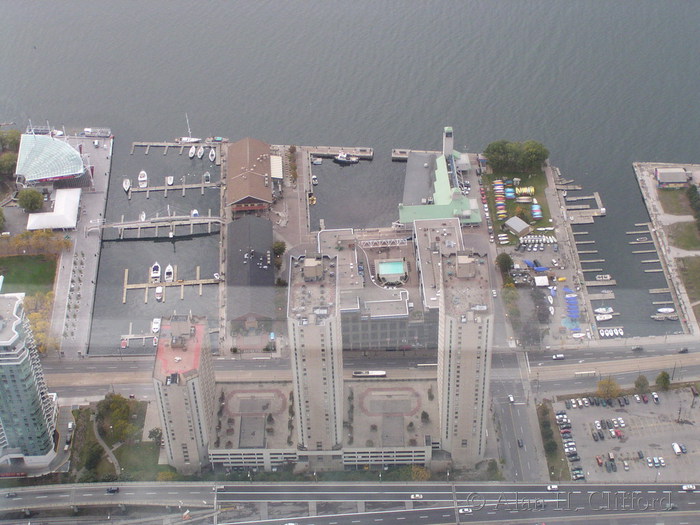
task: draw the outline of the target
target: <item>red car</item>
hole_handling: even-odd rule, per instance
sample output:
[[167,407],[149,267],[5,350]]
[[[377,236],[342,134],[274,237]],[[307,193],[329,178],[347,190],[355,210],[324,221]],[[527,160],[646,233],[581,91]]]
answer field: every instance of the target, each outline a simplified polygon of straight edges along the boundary
[[645,404],[648,403],[648,396],[645,394],[643,394],[642,397],[642,399]]
[[597,457],[596,455],[596,460],[599,466],[602,466],[603,464],[603,459],[599,454]]
[[618,428],[619,429],[615,429],[615,435],[619,438],[621,438],[623,436],[622,431]]

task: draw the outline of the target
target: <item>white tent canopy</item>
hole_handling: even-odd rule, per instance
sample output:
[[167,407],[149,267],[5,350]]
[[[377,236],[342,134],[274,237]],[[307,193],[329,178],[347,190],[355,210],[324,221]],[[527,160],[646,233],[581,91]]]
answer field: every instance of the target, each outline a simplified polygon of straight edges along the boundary
[[80,187],[72,189],[62,189],[56,190],[55,195],[54,208],[52,212],[30,214],[28,218],[27,230],[54,229],[74,229],[77,223],[81,191]]

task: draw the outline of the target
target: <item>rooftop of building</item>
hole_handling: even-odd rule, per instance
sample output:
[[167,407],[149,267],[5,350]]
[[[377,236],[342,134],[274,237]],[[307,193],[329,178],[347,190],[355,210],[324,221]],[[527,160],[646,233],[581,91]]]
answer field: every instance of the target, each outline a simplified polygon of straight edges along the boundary
[[250,204],[254,202],[261,202],[268,203],[272,202],[272,185],[271,176],[270,145],[259,140],[248,137],[227,146],[227,159],[225,179],[226,183],[226,205],[241,203]]
[[209,338],[207,319],[199,318],[193,318],[186,315],[173,315],[169,319],[165,318],[161,321],[159,336],[155,359],[153,377],[165,383],[174,374],[182,375],[199,369],[201,354],[205,338]]
[[18,293],[8,293],[6,294],[0,294],[0,346],[0,350],[4,346],[8,346],[15,340],[18,335],[16,326],[20,319],[17,314],[18,303],[22,301],[24,294]]
[[20,144],[17,161],[16,174],[23,177],[27,182],[32,183],[55,179],[80,176],[84,170],[84,166],[81,154],[63,139],[52,135],[40,135],[28,133],[30,134],[22,134]]
[[291,259],[291,263],[289,287],[288,316],[305,324],[315,324],[325,318],[337,315],[337,300],[336,293],[338,280],[337,273],[337,258],[314,253]]

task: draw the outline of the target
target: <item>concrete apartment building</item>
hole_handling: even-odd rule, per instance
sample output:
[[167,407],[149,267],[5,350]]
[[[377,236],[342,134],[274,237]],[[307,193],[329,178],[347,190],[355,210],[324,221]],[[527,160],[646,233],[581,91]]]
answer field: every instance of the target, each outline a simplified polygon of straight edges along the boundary
[[19,293],[0,294],[0,463],[23,464],[27,466],[47,466],[55,456],[54,445],[54,436],[57,414],[56,395],[48,392],[38,352],[29,323],[23,308],[24,294]]
[[296,413],[297,436],[300,461],[307,462],[312,469],[337,469],[342,467],[343,394],[342,369],[342,342],[340,320],[337,302],[336,258],[320,254],[309,254],[290,260],[288,311],[288,327],[293,375],[294,409]]
[[208,454],[211,430],[215,412],[214,399],[215,383],[209,331],[206,318],[199,318],[188,315],[175,315],[162,320],[154,365],[153,379],[161,424],[169,464],[184,474],[196,473],[209,463]]

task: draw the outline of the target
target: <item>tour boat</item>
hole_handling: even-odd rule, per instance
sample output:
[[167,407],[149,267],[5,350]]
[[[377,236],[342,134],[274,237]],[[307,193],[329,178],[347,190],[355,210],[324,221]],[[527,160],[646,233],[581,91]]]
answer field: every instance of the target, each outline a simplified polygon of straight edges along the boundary
[[613,316],[609,314],[598,314],[596,316],[595,314],[595,319],[598,323],[599,322],[607,321],[613,318]]
[[355,164],[359,162],[359,158],[355,156],[351,156],[344,152],[345,151],[340,151],[338,155],[333,158],[334,162],[344,165]]
[[664,307],[662,308],[658,308],[657,311],[658,313],[665,314],[670,314],[675,312],[675,309],[673,308],[668,307]]
[[594,313],[599,314],[612,314],[613,312],[613,308],[611,307],[599,307],[594,309]]
[[216,159],[216,152],[215,148],[212,147],[209,152],[208,159],[209,157],[210,162],[214,162]]
[[161,281],[161,268],[157,261],[152,266],[151,268],[150,277],[152,283],[157,283]]
[[197,158],[201,159],[203,157],[204,153],[204,146],[199,146],[199,147],[197,150]]
[[194,158],[195,154],[196,156],[197,147],[194,145],[192,145],[189,150],[189,151],[188,155],[190,159]]
[[174,182],[174,176],[167,176],[166,179],[166,183],[168,186],[172,186]]
[[163,297],[163,287],[161,286],[157,286],[155,290],[155,297],[158,302],[162,301]]
[[146,212],[144,211],[142,211],[139,216],[139,220],[142,222],[144,222],[146,218]]
[[158,318],[153,318],[152,322],[151,329],[153,333],[158,333],[160,330],[161,322],[161,318],[157,317]]
[[130,190],[131,186],[131,182],[129,178],[124,178],[122,183],[124,191],[127,192]]
[[168,264],[165,269],[164,280],[166,282],[172,282],[174,279],[174,274],[172,265]]
[[142,170],[139,173],[138,178],[138,182],[139,188],[146,188],[148,185],[148,177],[146,171]]

